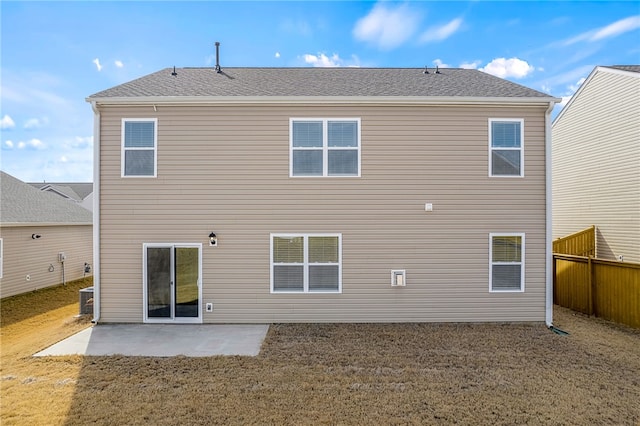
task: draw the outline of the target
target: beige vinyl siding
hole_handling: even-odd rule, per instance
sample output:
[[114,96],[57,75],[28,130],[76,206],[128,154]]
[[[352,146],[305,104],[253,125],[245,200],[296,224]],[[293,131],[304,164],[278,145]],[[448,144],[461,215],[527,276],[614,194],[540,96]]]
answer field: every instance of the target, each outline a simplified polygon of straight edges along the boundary
[[[156,242],[203,243],[203,303],[213,302],[214,313],[203,313],[203,322],[303,322],[502,321],[543,321],[545,313],[545,244],[544,107],[360,106],[247,105],[243,106],[157,106],[157,113],[150,107],[106,107],[101,110],[101,304],[101,322],[142,322],[142,244]],[[342,233],[342,294],[270,294],[270,233]],[[361,178],[289,178],[289,118],[304,117],[353,117],[361,119]],[[156,179],[120,179],[120,120],[124,117],[158,117],[158,174]],[[526,289],[525,293],[489,294],[488,236],[490,232],[526,232]],[[488,118],[524,118],[525,178],[488,178]],[[390,287],[391,269],[406,269],[407,287]],[[208,235],[212,231],[218,235],[218,247],[208,247]],[[424,212],[426,202],[433,203],[433,212]]]
[[[17,226],[0,228],[0,236],[3,240],[3,275],[0,281],[0,297],[6,297],[63,283],[62,264],[58,261],[58,253],[63,251],[66,255],[65,268],[65,278],[67,282],[84,277],[84,263],[93,264],[92,225],[56,225],[54,226]],[[32,234],[38,234],[42,237],[38,239],[31,239]],[[50,265],[55,269],[50,273]],[[28,274],[31,280],[25,280]]]
[[598,71],[589,80],[564,114],[553,125],[553,237],[558,238],[586,228],[592,225],[597,225],[597,256],[607,259],[615,259],[621,254],[625,261],[640,262],[640,78],[622,74],[618,72]]

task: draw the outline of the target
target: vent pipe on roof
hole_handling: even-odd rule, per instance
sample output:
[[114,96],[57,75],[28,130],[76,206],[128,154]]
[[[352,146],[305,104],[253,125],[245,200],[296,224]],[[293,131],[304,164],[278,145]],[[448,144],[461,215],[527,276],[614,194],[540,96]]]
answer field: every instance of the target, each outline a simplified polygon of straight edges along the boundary
[[[430,73],[427,66],[426,65],[423,71],[423,74],[430,74]],[[439,71],[439,66],[436,66],[434,73],[437,74],[441,74],[440,69]]]
[[220,42],[215,42],[216,52],[216,62],[215,69],[217,73],[222,73],[222,72],[219,61],[219,50]]

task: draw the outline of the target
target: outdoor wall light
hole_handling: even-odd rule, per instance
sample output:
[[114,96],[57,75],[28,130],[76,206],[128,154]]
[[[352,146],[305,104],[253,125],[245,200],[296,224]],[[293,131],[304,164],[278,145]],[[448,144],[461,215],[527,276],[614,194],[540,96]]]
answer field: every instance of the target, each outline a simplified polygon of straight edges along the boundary
[[35,240],[36,239],[40,239],[41,237],[41,235],[37,234],[32,234],[31,238]]
[[217,237],[215,233],[213,232],[212,231],[209,235],[209,245],[212,246],[217,246]]

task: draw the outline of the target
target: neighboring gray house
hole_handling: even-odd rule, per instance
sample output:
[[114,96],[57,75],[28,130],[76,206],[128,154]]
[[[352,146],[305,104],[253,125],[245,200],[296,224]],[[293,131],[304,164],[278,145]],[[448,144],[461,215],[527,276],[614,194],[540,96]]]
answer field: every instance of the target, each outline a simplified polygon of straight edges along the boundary
[[92,265],[93,250],[92,239],[92,214],[87,210],[56,195],[38,190],[6,173],[0,171],[0,297],[6,297],[58,284],[85,276],[85,263]]
[[72,182],[70,183],[28,183],[32,186],[38,189],[56,194],[63,198],[77,203],[84,208],[90,211],[93,211],[93,183],[77,182]]
[[558,238],[579,231],[593,225],[597,226],[596,251],[598,257],[606,259],[619,259],[640,263],[640,65],[624,66],[597,66],[553,122],[553,237]]
[[93,296],[96,322],[234,323],[311,322],[552,321],[551,277],[550,176],[546,173],[551,148],[550,115],[557,98],[475,70],[447,69],[300,68],[182,68],[163,70],[87,97],[95,114],[94,190],[100,206],[94,213],[95,292]]

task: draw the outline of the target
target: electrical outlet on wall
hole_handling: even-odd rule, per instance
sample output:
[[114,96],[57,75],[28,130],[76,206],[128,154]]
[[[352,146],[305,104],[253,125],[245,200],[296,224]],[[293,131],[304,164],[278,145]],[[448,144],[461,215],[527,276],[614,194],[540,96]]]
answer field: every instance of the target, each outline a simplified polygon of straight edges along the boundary
[[206,312],[213,312],[213,303],[206,303],[205,308]]

